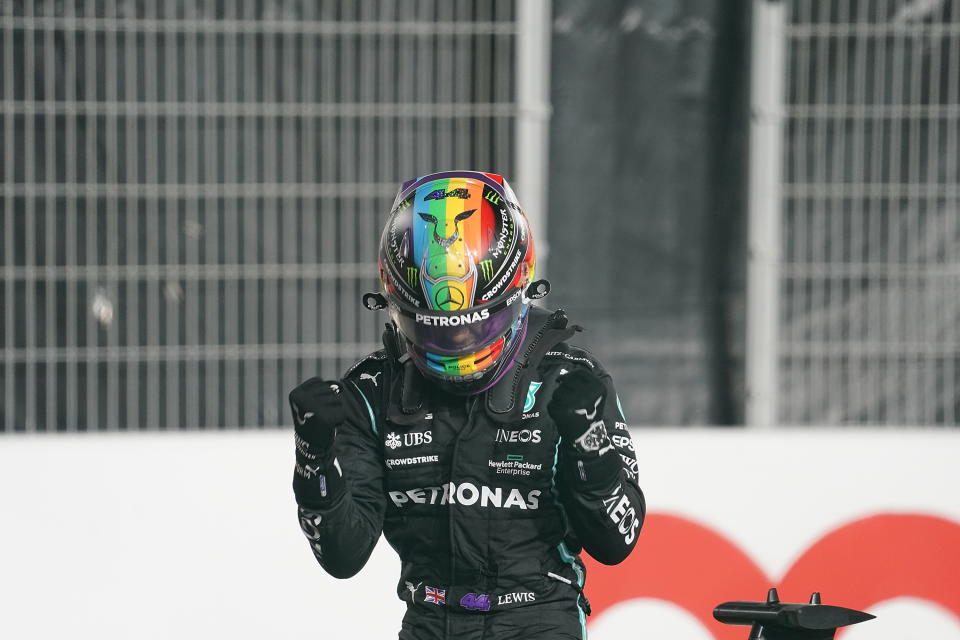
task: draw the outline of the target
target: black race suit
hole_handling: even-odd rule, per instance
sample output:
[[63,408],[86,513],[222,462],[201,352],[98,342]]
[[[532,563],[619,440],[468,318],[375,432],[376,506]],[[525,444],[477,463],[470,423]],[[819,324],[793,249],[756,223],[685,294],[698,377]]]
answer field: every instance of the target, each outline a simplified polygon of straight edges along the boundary
[[[481,640],[584,638],[587,602],[581,593],[586,575],[579,554],[582,548],[601,563],[614,564],[624,560],[636,543],[645,513],[644,497],[636,481],[636,457],[610,378],[591,354],[565,344],[576,328],[567,328],[565,315],[533,307],[517,364],[495,387],[481,395],[458,397],[425,382],[409,360],[377,352],[360,361],[342,379],[348,419],[338,430],[332,453],[321,464],[319,482],[325,482],[326,497],[310,502],[299,496],[301,525],[321,566],[334,577],[348,578],[363,568],[382,531],[403,562],[396,593],[407,605],[400,640],[450,639]],[[603,418],[615,447],[583,459],[561,438],[546,409],[561,374],[580,368],[589,370],[605,383],[608,392]]]

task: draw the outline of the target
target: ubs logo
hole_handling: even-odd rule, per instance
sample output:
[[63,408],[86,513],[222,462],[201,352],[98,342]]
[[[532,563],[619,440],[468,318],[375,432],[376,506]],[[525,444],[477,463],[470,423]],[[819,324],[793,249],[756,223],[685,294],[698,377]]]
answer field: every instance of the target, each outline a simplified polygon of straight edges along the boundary
[[432,441],[432,431],[428,430],[423,432],[411,432],[400,435],[394,432],[387,434],[385,441],[385,445],[392,450],[399,448],[402,446],[407,447],[419,446],[425,444],[430,444]]
[[528,429],[514,430],[498,429],[495,438],[495,442],[528,443],[541,443],[541,429],[535,429],[532,430]]

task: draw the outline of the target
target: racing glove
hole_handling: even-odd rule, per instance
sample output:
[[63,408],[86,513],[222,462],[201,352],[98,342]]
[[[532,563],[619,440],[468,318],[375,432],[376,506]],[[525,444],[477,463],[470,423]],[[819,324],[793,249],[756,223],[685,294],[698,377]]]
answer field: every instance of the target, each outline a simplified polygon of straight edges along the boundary
[[562,440],[579,458],[597,457],[611,450],[613,446],[603,420],[603,413],[606,396],[606,388],[596,376],[585,370],[580,369],[562,376],[547,408],[548,412],[557,426]]
[[337,428],[345,419],[345,410],[341,396],[341,383],[311,378],[294,389],[288,396],[294,423],[296,460],[293,487],[298,503],[302,506],[323,506],[337,496],[343,489],[342,472],[334,454],[333,446]]

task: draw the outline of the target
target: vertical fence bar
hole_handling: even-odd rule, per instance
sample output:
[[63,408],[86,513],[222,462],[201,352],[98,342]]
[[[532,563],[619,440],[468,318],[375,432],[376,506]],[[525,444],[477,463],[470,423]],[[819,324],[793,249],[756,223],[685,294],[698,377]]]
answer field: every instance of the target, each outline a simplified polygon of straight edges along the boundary
[[[946,299],[952,301],[945,319],[944,341],[951,346],[945,362],[944,379],[945,394],[943,422],[949,425],[957,424],[960,417],[957,412],[960,407],[960,398],[956,398],[957,380],[957,366],[960,359],[960,333],[957,329],[957,319],[960,314],[960,278],[947,279]],[[946,198],[946,220],[953,234],[945,237],[955,237],[956,230],[960,225],[960,117],[948,118],[945,128],[945,140],[944,185],[948,195],[952,188],[953,196]],[[960,34],[956,30],[949,38],[949,54],[947,66],[950,71],[947,75],[946,104],[960,106]]]
[[[432,47],[436,52],[436,77],[445,79],[437,84],[436,101],[440,104],[453,104],[458,101],[454,95],[454,83],[447,80],[456,77],[452,72],[453,57],[452,53],[452,35],[445,33],[442,29],[438,29]],[[435,166],[439,168],[450,168],[454,166],[452,160],[453,150],[458,146],[453,137],[453,128],[454,118],[444,117],[439,119],[435,127],[436,145]],[[435,25],[452,24],[452,11],[455,3],[449,2],[440,2],[437,6],[437,14],[435,18]]]
[[[902,203],[901,198],[886,198],[887,209],[886,213],[889,231],[884,258],[887,263],[894,266],[901,261],[900,247],[902,223],[900,218]],[[892,69],[889,82],[891,104],[898,104],[903,98],[905,77],[904,68],[905,45],[903,32],[897,29],[894,33],[891,55]],[[903,122],[891,112],[890,117],[890,146],[891,152],[888,171],[885,180],[890,184],[906,184],[901,157],[903,149]],[[889,322],[886,335],[890,338],[904,334],[903,301],[898,291],[898,283],[895,277],[892,285],[888,285],[884,293],[885,301],[884,313]],[[884,397],[895,398],[905,384],[903,360],[895,351],[885,349],[886,371],[884,389]],[[887,420],[894,423],[903,423],[905,419],[903,402],[897,402],[892,405],[892,410]]]
[[[166,369],[159,357],[148,359],[146,380],[147,426],[152,429],[165,428],[163,402],[164,394],[169,393],[164,373]],[[143,129],[142,143],[145,151],[144,157],[146,184],[165,194],[160,183],[161,164],[159,141],[161,120],[159,116],[144,115],[139,121]],[[146,298],[146,345],[158,354],[166,346],[161,334],[163,282],[159,275],[155,278],[148,278],[145,284]],[[152,103],[158,101],[158,88],[157,79],[161,71],[157,49],[163,35],[155,31],[148,31],[144,33],[143,62],[140,72],[143,79],[143,102]],[[161,212],[167,213],[166,204],[157,193],[157,197],[146,197],[145,225],[145,256],[147,265],[159,265],[161,261]],[[154,17],[160,18],[159,5],[155,9]]]
[[[815,267],[826,264],[829,247],[826,241],[829,220],[827,180],[828,147],[827,118],[816,109],[828,103],[827,87],[829,79],[828,38],[819,33],[814,36],[812,50],[813,79],[810,86],[809,102],[804,104],[809,113],[805,116],[811,120],[811,144],[814,160],[810,172],[814,184],[818,186],[819,193],[813,202],[810,226],[812,236],[810,262]],[[812,278],[810,302],[810,331],[817,349],[811,355],[813,373],[807,401],[807,422],[824,420],[818,408],[829,406],[829,355],[823,347],[828,338],[828,328],[830,317],[829,282],[828,278]],[[812,2],[811,22],[817,24],[823,20],[821,11],[824,7],[821,3]]]
[[[141,218],[145,216],[144,194],[136,188],[146,182],[140,170],[139,154],[142,150],[139,144],[138,118],[128,115],[125,119],[125,144],[124,177],[122,182],[127,194],[123,201],[125,205],[125,222],[124,263],[131,267],[143,267],[144,259],[141,253],[140,240]],[[141,393],[146,377],[145,362],[131,357],[127,359],[124,394],[126,407],[124,425],[128,429],[141,429],[147,426],[141,416]],[[126,280],[126,300],[125,311],[126,335],[124,341],[127,347],[132,349],[142,345],[140,334],[143,310],[141,306],[141,292],[142,280],[131,277]],[[122,101],[128,104],[136,102],[136,90],[139,74],[139,56],[137,50],[137,31],[127,31],[124,35],[124,71]]]
[[[867,222],[870,226],[866,236],[869,263],[880,264],[885,262],[885,254],[883,210],[886,202],[884,193],[879,190],[870,189],[864,204],[870,213]],[[875,38],[875,48],[872,58],[872,72],[869,79],[872,88],[863,104],[882,104],[888,81],[888,37]],[[888,120],[870,120],[873,142],[871,148],[867,184],[874,185],[882,182],[887,159]],[[867,299],[868,322],[865,342],[877,340],[888,327],[883,301],[884,292],[889,283],[872,286]],[[883,388],[886,377],[882,355],[875,357],[865,354],[868,388],[872,399],[876,396],[877,390]],[[869,408],[864,412],[866,422],[881,423],[883,418],[880,405],[872,400],[865,400]],[[876,14],[864,11],[863,22],[870,25],[881,12],[886,12],[886,3],[875,6]]]
[[[793,310],[803,321],[793,323],[792,341],[789,360],[798,371],[795,376],[796,383],[784,388],[793,402],[786,405],[794,408],[793,414],[784,414],[778,405],[778,416],[795,423],[802,422],[808,418],[807,409],[815,377],[809,359],[800,354],[799,348],[809,329],[813,318],[812,292],[805,273],[796,273],[797,293]],[[803,229],[804,233],[793,233],[789,231],[797,263],[813,261],[814,242],[805,231],[812,225],[815,212],[815,203],[820,194],[812,193],[794,200],[803,203],[798,207],[796,229]],[[808,160],[811,154],[810,118],[801,116],[793,119],[795,130],[795,140],[793,154],[796,170],[793,178],[793,187],[813,181]],[[792,84],[793,104],[806,105],[811,102],[810,74],[806,71],[814,56],[812,38],[802,38],[798,44],[795,64],[791,77],[796,79]],[[808,22],[811,11],[811,0],[805,0],[795,12],[798,23]]]
[[746,379],[747,383],[747,425],[763,428],[773,427],[777,422],[778,376],[778,309],[781,197],[781,176],[783,115],[782,111],[785,5],[780,0],[753,0],[753,53],[752,57],[749,195],[747,345]]
[[4,358],[3,397],[2,405],[5,432],[10,433],[16,430],[16,419],[18,408],[15,380],[17,375],[17,364],[12,354],[16,351],[15,315],[15,291],[16,281],[14,276],[15,258],[15,237],[17,210],[15,191],[14,152],[18,136],[16,126],[16,104],[14,92],[14,70],[18,64],[14,46],[14,20],[3,20],[2,42],[4,66],[3,74],[4,178],[3,210],[4,238],[2,262],[5,271],[3,308],[4,324],[3,348],[10,354]]
[[[923,288],[921,257],[918,250],[918,220],[923,214],[923,199],[918,189],[911,189],[908,194],[903,222],[905,244],[904,263],[905,268],[898,276],[901,289],[901,304],[905,304],[905,331],[901,338],[903,342],[913,341],[922,345],[924,293],[919,289]],[[909,70],[905,78],[906,86],[903,105],[897,109],[907,125],[907,181],[918,188],[921,184],[920,149],[920,126],[921,116],[910,116],[904,107],[911,104],[922,105],[921,81],[923,70],[923,37],[913,32],[910,36]],[[904,424],[922,424],[922,401],[924,390],[921,377],[925,359],[921,347],[904,356]],[[914,267],[914,274],[909,273],[909,267]]]
[[[477,102],[481,104],[488,104],[494,101],[492,85],[495,73],[493,52],[495,47],[495,38],[491,36],[478,36],[475,68],[478,74],[475,79]],[[476,117],[472,118],[475,129],[475,146],[474,157],[470,159],[478,166],[483,166],[483,163],[491,163],[490,169],[494,171],[491,139],[493,135],[493,127],[494,119],[490,117]],[[493,0],[486,0],[477,4],[476,19],[480,21],[494,22]]]
[[[341,133],[339,129],[340,119],[331,117],[321,119],[320,140],[320,160],[318,184],[324,187],[336,184],[339,178],[337,159],[341,154]],[[332,34],[321,35],[320,104],[332,104],[336,103],[338,68],[337,60],[344,53],[338,37]],[[320,227],[319,232],[319,261],[326,267],[336,262],[337,233],[336,198],[320,195],[319,200]],[[320,313],[319,324],[321,344],[334,344],[340,331],[337,320],[337,283],[328,279],[320,279]],[[336,19],[336,7],[331,0],[323,0],[320,21],[325,23]],[[322,375],[327,376],[335,375],[335,370],[321,361]]]
[[[302,264],[314,266],[317,262],[318,214],[317,199],[310,188],[320,180],[317,172],[318,162],[316,117],[311,114],[303,117],[301,133],[300,179],[303,184],[303,194],[299,201],[302,214],[300,222],[300,238],[297,246]],[[318,305],[318,280],[306,277],[302,280],[299,310],[300,314],[300,326],[299,339],[302,344],[318,343],[317,318],[320,312]],[[317,87],[317,63],[320,38],[312,30],[303,35],[301,58],[303,62],[302,99],[305,110],[318,102]],[[319,372],[314,361],[298,356],[296,374],[297,382],[313,376]],[[312,2],[305,5],[304,22],[312,27],[317,23],[317,3]]]
[[[361,162],[358,172],[363,184],[359,189],[356,200],[356,222],[358,229],[357,264],[369,264],[376,260],[376,241],[379,237],[378,218],[377,213],[386,207],[381,201],[379,185],[379,165],[382,161],[378,159],[378,132],[390,117],[385,115],[363,118],[359,147]],[[379,51],[383,37],[369,32],[362,37],[361,67],[364,81],[362,100],[370,104],[377,104],[381,102],[378,89],[378,81],[389,72],[378,67]],[[351,362],[357,355],[358,345],[372,341],[373,314],[362,308],[360,304],[361,293],[374,287],[369,278],[356,274],[351,277],[349,291],[356,319],[355,347],[352,354],[347,354],[346,362]],[[368,0],[364,5],[361,19],[371,24],[381,24],[377,7],[380,3],[375,0]],[[341,365],[339,374],[346,370],[346,365]]]
[[[479,42],[481,35],[474,31],[467,37],[452,37],[451,49],[452,68],[458,71],[453,74],[454,79],[451,84],[455,96],[469,96],[476,78],[469,52]],[[455,146],[453,160],[451,166],[462,167],[476,167],[471,158],[473,143],[471,132],[471,120],[468,113],[456,118],[452,118],[454,135],[457,142]],[[470,22],[473,18],[470,14],[472,7],[460,0],[455,3],[455,10],[452,16],[453,22],[457,24],[465,24]]]
[[[105,194],[104,272],[108,274],[104,280],[104,288],[115,309],[112,321],[103,323],[106,343],[111,351],[117,352],[119,343],[118,325],[127,320],[120,317],[124,310],[119,303],[121,281],[115,277],[120,265],[118,240],[119,226],[118,194],[114,193]],[[118,29],[105,31],[103,43],[104,105],[115,105],[120,100],[117,85],[118,75],[117,61],[119,56]],[[104,119],[104,182],[110,189],[119,183],[117,166],[118,142],[118,127],[125,116],[105,114]],[[119,407],[121,399],[117,358],[108,358],[104,365],[106,372],[105,407],[106,411],[105,426],[108,430],[119,430]],[[105,19],[114,20],[119,18],[118,3],[114,0],[105,6]]]
[[[203,305],[200,299],[202,266],[199,255],[199,238],[202,230],[200,213],[206,200],[207,179],[201,171],[200,160],[204,120],[203,112],[210,103],[206,95],[207,88],[201,82],[206,56],[205,44],[206,34],[196,30],[183,33],[184,45],[182,51],[185,60],[190,61],[183,70],[186,102],[194,112],[181,118],[186,144],[179,164],[186,169],[176,180],[184,189],[182,220],[178,221],[177,235],[183,242],[182,254],[184,267],[182,285],[182,301],[179,305],[183,320],[183,335],[179,344],[191,349],[201,347],[199,326]],[[184,417],[181,427],[194,428],[200,426],[200,359],[186,356],[181,365],[184,377],[181,413]],[[188,23],[205,17],[200,0],[185,4],[184,21]]]
[[[88,353],[85,370],[85,383],[86,399],[83,413],[86,430],[97,430],[100,426],[99,386],[98,382],[99,370],[98,364],[93,355],[94,348],[99,347],[98,323],[93,313],[92,304],[100,293],[98,242],[98,225],[100,213],[100,203],[97,193],[97,185],[101,182],[97,148],[99,133],[99,115],[96,109],[98,99],[99,63],[96,21],[86,21],[83,56],[85,67],[83,80],[84,92],[83,100],[87,104],[85,130],[85,176],[86,196],[84,204],[84,263],[96,277],[84,283],[84,295],[81,299],[84,309],[86,332],[84,343]],[[93,3],[85,2],[83,15],[99,17],[96,7]]]
[[[24,252],[24,266],[36,265],[36,211],[37,207],[36,160],[36,134],[37,110],[33,109],[24,114],[24,184],[27,189],[24,200],[23,246]],[[36,404],[36,371],[37,339],[34,312],[36,305],[36,284],[35,275],[24,274],[24,304],[22,308],[24,332],[25,373],[24,378],[24,430],[35,431],[37,427]],[[27,104],[36,105],[36,30],[27,28],[24,32],[24,65],[23,69],[25,100]],[[28,2],[25,6],[25,17],[34,18],[35,6]]]
[[[189,165],[192,161],[186,148],[185,139],[190,134],[188,126],[189,116],[186,109],[180,112],[167,111],[162,120],[164,127],[163,182],[171,190],[164,207],[163,257],[166,265],[182,265],[179,237],[180,220],[184,205],[184,190],[180,182],[180,164],[185,161]],[[182,103],[189,99],[190,83],[185,79],[182,89],[179,82],[179,67],[176,54],[179,48],[178,35],[171,23],[177,19],[178,6],[173,3],[166,3],[162,14],[158,5],[158,14],[166,23],[162,38],[164,58],[162,75],[158,74],[155,81],[163,78],[164,101]],[[181,327],[183,292],[179,276],[167,276],[164,282],[163,297],[165,326],[163,343],[168,349],[180,345],[183,338]],[[183,429],[183,399],[181,374],[182,360],[171,355],[165,359],[165,429]],[[195,58],[190,66],[197,64]]]
[[518,195],[531,226],[539,263],[547,266],[549,254],[547,227],[547,182],[549,143],[550,97],[551,0],[524,0],[516,3],[517,48],[515,85],[517,109],[516,124],[516,162],[515,171]]
[[[430,70],[426,73],[419,72],[414,74],[414,81],[416,89],[414,101],[435,105],[436,85],[434,78],[434,58],[429,33],[421,33],[416,36],[416,70]],[[414,173],[421,175],[431,172],[433,168],[432,164],[435,159],[435,137],[428,134],[436,122],[436,115],[429,118],[419,118],[414,120],[415,137],[413,144],[417,161]],[[436,0],[423,0],[417,4],[417,19],[423,24],[431,21],[435,13]]]
[[[297,149],[303,118],[303,96],[301,60],[296,56],[298,33],[286,32],[280,41],[281,101],[288,115],[282,119],[280,159],[279,193],[280,221],[277,262],[285,274],[290,265],[298,264],[297,241],[300,214],[299,199],[302,189],[297,170],[298,158]],[[280,298],[277,310],[278,322],[278,343],[282,349],[276,381],[270,390],[273,396],[271,404],[276,407],[275,417],[265,424],[277,425],[285,423],[285,392],[295,384],[295,358],[287,352],[286,346],[298,343],[297,320],[298,291],[302,288],[302,279],[291,274],[283,276],[277,284]]]
[[[946,231],[947,209],[940,202],[938,191],[942,167],[940,161],[942,128],[940,116],[930,122],[923,140],[926,148],[925,161],[926,170],[922,178],[924,185],[923,193],[928,222],[923,228],[924,237],[947,238]],[[943,398],[942,387],[945,371],[943,365],[948,356],[933,353],[927,355],[921,387],[925,391],[922,424],[943,423],[940,417]],[[926,294],[931,302],[925,322],[922,338],[925,348],[935,345],[943,326],[943,309],[952,304],[944,285],[948,280],[940,275],[927,284]],[[944,104],[941,80],[944,33],[941,37],[934,36],[931,44],[930,67],[928,72],[929,90],[929,104]],[[944,259],[940,247],[936,246],[932,255],[928,254],[925,261],[927,268],[934,267]]]
[[[509,105],[512,101],[512,93],[516,87],[509,74],[494,73],[493,78],[493,109],[490,118],[493,124],[494,136],[493,162],[497,172],[507,175],[512,175],[511,164],[517,158],[511,134],[512,117],[504,117],[496,111],[496,106]],[[513,61],[518,38],[509,38],[502,42],[497,42],[493,52],[494,60],[497,69],[509,68]],[[513,3],[503,0],[494,0],[493,19],[498,24],[509,21]]]
[[[829,166],[825,174],[829,179],[831,186],[827,194],[828,232],[831,239],[829,261],[836,264],[850,264],[850,256],[847,250],[849,210],[846,206],[845,190],[843,186],[844,174],[847,169],[848,118],[831,119],[825,128],[828,141]],[[850,397],[846,372],[846,351],[831,347],[843,344],[845,332],[849,330],[850,312],[843,310],[848,301],[843,292],[844,277],[826,279],[828,305],[826,343],[831,346],[824,360],[827,366],[825,392],[838,400]],[[847,112],[849,101],[846,96],[848,75],[845,36],[839,34],[831,39],[825,39],[828,54],[824,66],[834,72],[825,74],[828,78],[827,89],[821,102],[826,103],[832,101],[842,111]],[[847,0],[835,0],[834,9],[838,22],[845,24],[848,5]]]
[[[869,38],[861,34],[854,37],[856,41],[853,50],[851,111],[853,115],[851,144],[854,150],[851,154],[850,180],[854,183],[864,184],[868,182],[866,170],[867,154],[866,119],[862,117],[866,98],[868,47]],[[867,236],[864,217],[870,213],[865,209],[863,198],[850,198],[850,225],[851,247],[850,260],[856,264],[867,264],[869,260],[863,242]],[[850,354],[848,358],[849,404],[858,414],[865,405],[869,390],[867,386],[868,368],[864,367],[865,361],[861,354]],[[851,340],[865,342],[867,337],[865,328],[868,321],[864,303],[851,305]],[[852,25],[858,25],[864,6],[857,6],[848,16],[848,22]],[[853,284],[851,278],[847,280],[852,292]]]
[[[338,220],[338,246],[333,262],[339,268],[356,261],[356,204],[359,184],[362,178],[358,168],[363,159],[359,157],[358,143],[361,136],[363,118],[352,117],[348,113],[338,120],[341,136],[341,161],[339,167],[338,182],[344,186],[350,185],[354,187],[350,192],[345,191],[337,198],[332,199],[334,213]],[[356,55],[363,39],[357,32],[341,36],[342,55],[341,80],[341,101],[354,104],[363,102],[362,83],[362,56]],[[355,341],[356,321],[356,306],[350,295],[349,279],[344,278],[335,283],[339,321],[336,339],[333,343],[342,347]],[[342,18],[348,21],[359,21],[360,15],[358,3],[351,3]],[[337,357],[331,358],[334,375],[340,375],[344,368],[343,358],[337,353]]]
[[[44,295],[44,335],[43,344],[49,354],[56,354],[58,345],[56,325],[57,311],[57,295],[53,269],[59,262],[56,254],[57,238],[59,226],[55,223],[56,210],[58,203],[56,161],[56,146],[59,136],[56,123],[55,107],[57,102],[55,26],[51,23],[44,31],[44,69],[43,76],[45,81],[44,98],[47,106],[44,124],[44,188],[42,192],[44,201],[44,238],[43,263],[47,268],[42,290]],[[59,398],[57,379],[59,360],[55,355],[48,355],[44,360],[44,387],[42,397]],[[42,424],[45,431],[55,431],[61,428],[58,419],[58,401],[44,403]],[[55,17],[55,7],[51,6],[47,8],[49,17]]]
[[[278,319],[280,299],[276,284],[263,268],[265,264],[276,264],[278,260],[278,230],[283,210],[283,200],[277,195],[264,197],[260,213],[262,228],[262,249],[258,282],[262,292],[263,325],[262,344],[275,345],[279,343],[279,326]],[[276,186],[280,181],[280,156],[279,149],[282,138],[283,118],[276,110],[281,101],[275,76],[265,74],[262,79],[263,93],[257,110],[261,123],[262,154],[264,169],[260,182]],[[276,406],[276,384],[278,373],[278,357],[264,353],[260,360],[261,373],[260,390],[262,412],[259,424],[276,423],[279,417],[271,409]],[[278,49],[282,41],[282,35],[276,32],[262,32],[264,66],[268,69],[278,69]]]
[[[222,402],[224,398],[220,383],[224,378],[223,337],[220,330],[220,322],[223,315],[223,281],[208,274],[197,279],[197,312],[203,316],[202,332],[197,339],[215,355],[196,364],[198,371],[197,391],[199,395],[195,423],[198,428],[223,428]],[[224,197],[222,166],[226,159],[222,153],[224,132],[233,117],[224,115],[219,117],[209,110],[202,122],[204,166],[202,186],[198,188],[203,196],[198,202],[198,218],[194,233],[198,251],[202,245],[202,257],[196,269],[206,271],[223,264],[221,247],[224,227],[219,222],[222,212]],[[225,101],[220,82],[225,79],[224,49],[227,45],[226,28],[222,31],[205,33],[202,40],[203,60],[204,80],[204,98],[207,103],[222,105]],[[206,5],[204,13],[207,19],[216,19],[216,3]],[[198,334],[201,323],[198,317]]]
[[[75,431],[80,428],[79,399],[80,392],[79,365],[76,358],[68,355],[64,356],[65,382],[66,387],[64,411],[66,422],[62,427],[68,431]],[[64,183],[75,189],[79,180],[79,170],[77,166],[80,154],[77,144],[77,132],[80,128],[81,116],[79,112],[64,115],[65,125],[64,145],[66,149],[64,156]],[[78,62],[77,29],[68,29],[64,35],[64,99],[67,104],[77,104],[77,83],[80,77]],[[78,322],[81,313],[78,300],[78,284],[64,277],[66,327],[64,331],[64,348],[69,355],[79,347]],[[64,200],[64,266],[68,269],[76,269],[78,265],[78,222],[77,198],[68,196]],[[63,16],[68,20],[76,17],[76,4],[68,3]]]
[[[240,265],[240,231],[242,227],[242,194],[236,193],[241,181],[240,139],[242,120],[241,116],[236,118],[224,118],[224,144],[223,173],[225,185],[222,191],[223,221],[223,262],[228,265]],[[224,101],[240,103],[245,59],[242,53],[241,30],[237,29],[224,36]],[[224,408],[223,425],[238,428],[241,424],[241,377],[242,365],[237,358],[225,359],[221,366],[224,376],[222,387]],[[243,311],[241,304],[242,283],[239,278],[229,278],[224,285],[223,323],[224,327],[223,344],[237,347],[241,342],[241,323]],[[242,20],[242,6],[238,3],[226,3],[225,19],[235,21]]]
[[[253,426],[261,422],[260,393],[261,361],[248,353],[241,359],[242,367],[244,409],[241,426]],[[261,314],[263,310],[263,301],[260,296],[260,282],[257,278],[243,277],[243,287],[244,333],[242,343],[244,348],[248,349],[260,343]],[[241,199],[241,209],[243,220],[243,253],[241,257],[244,263],[255,263],[262,259],[259,247],[261,236],[258,221],[261,217],[262,197]],[[258,145],[258,127],[261,122],[254,113],[243,118],[243,184],[248,185],[261,181],[259,167],[264,149]],[[245,74],[242,82],[244,104],[258,102],[257,48],[256,35],[252,30],[245,30],[244,47]],[[241,20],[245,22],[256,20],[256,1],[246,0],[244,4],[244,14]]]

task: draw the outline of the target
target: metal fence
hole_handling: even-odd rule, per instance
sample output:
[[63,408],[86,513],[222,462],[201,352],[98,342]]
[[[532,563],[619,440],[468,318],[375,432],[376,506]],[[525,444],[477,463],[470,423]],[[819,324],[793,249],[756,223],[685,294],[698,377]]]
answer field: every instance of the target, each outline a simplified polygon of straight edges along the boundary
[[284,394],[297,381],[314,374],[336,376],[358,356],[377,347],[381,317],[360,310],[359,295],[375,285],[375,258],[380,226],[399,181],[440,167],[475,167],[514,173],[516,10],[514,0],[135,1],[15,2],[0,2],[0,197],[0,431],[221,428],[275,425],[287,422]]
[[788,3],[786,34],[786,67],[779,348],[780,422],[790,424],[957,424],[960,413],[960,53],[960,4],[954,1],[798,0]]

